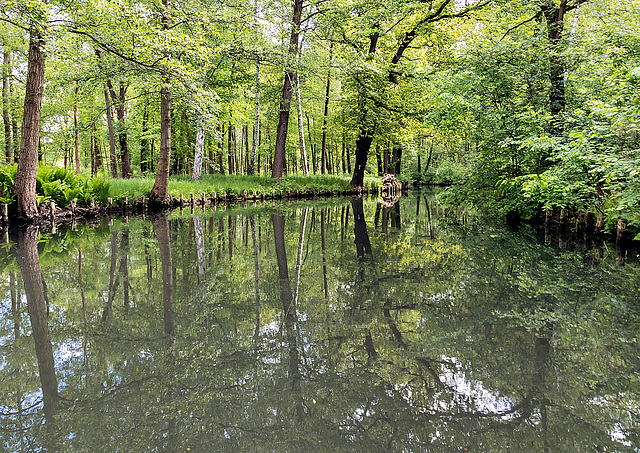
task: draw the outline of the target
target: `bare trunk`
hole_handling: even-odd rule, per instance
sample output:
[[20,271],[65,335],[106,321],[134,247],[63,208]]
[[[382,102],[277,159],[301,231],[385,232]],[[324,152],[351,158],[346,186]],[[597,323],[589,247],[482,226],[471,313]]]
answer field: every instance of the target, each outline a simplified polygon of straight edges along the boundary
[[41,31],[33,27],[30,32],[28,70],[25,88],[25,94],[20,151],[18,161],[18,167],[13,189],[16,199],[17,216],[27,220],[34,220],[38,215],[38,209],[36,199],[36,184],[40,130],[41,106],[43,93],[45,65],[43,50],[44,42]]

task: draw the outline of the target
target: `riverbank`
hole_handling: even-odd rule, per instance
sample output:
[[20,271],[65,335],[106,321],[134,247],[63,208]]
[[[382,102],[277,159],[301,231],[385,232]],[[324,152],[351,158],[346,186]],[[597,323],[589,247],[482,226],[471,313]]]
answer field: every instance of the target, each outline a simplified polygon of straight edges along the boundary
[[[228,175],[206,175],[201,180],[193,181],[185,176],[172,177],[169,182],[170,201],[164,208],[172,210],[178,208],[219,205],[286,199],[314,199],[320,197],[366,194],[383,195],[382,178],[366,177],[364,186],[356,189],[350,187],[349,177],[320,175],[308,176],[289,176],[278,179],[262,176]],[[39,218],[34,222],[42,226],[60,223],[71,223],[83,219],[90,220],[98,217],[116,215],[135,215],[155,210],[148,202],[148,196],[155,181],[151,178],[133,178],[128,180],[122,179],[106,179],[100,193],[85,193],[81,201],[50,196],[40,197],[45,201],[39,205]],[[11,218],[8,204],[3,202],[0,206],[0,221],[4,226],[18,222]]]

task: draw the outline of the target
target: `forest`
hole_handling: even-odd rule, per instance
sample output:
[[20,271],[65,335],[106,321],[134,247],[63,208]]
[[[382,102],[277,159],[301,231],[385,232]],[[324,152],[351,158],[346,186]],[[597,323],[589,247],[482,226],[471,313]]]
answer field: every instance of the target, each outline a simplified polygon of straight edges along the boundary
[[545,210],[569,209],[607,216],[610,226],[622,218],[636,231],[640,220],[640,191],[637,124],[640,114],[640,1],[611,0],[255,0],[250,2],[179,0],[1,0],[0,5],[0,41],[2,45],[2,115],[5,164],[0,173],[3,200],[11,203],[21,218],[38,216],[37,205],[47,198],[37,173],[49,166],[64,167],[91,181],[150,177],[154,182],[148,198],[160,204],[166,201],[169,177],[183,175],[195,180],[211,175],[347,175],[353,188],[362,186],[365,175],[395,174],[400,180],[416,184],[449,184],[441,197],[446,203],[476,205],[496,214],[528,219],[543,216]]

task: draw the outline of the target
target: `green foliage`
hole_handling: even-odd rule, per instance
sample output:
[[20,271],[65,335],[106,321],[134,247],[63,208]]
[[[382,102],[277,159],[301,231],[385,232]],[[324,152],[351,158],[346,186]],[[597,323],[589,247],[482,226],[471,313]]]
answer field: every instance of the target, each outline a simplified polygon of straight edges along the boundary
[[14,165],[0,166],[0,202],[5,203],[11,203],[13,200],[13,186],[17,170],[17,164],[12,164]]
[[[91,198],[104,201],[109,190],[109,182],[100,176],[92,178],[81,175],[77,175],[74,171],[58,167],[39,164],[36,182],[36,195],[38,204],[43,204],[49,201],[55,201],[58,206],[66,206],[73,200],[84,204]],[[13,184],[17,168],[17,164],[5,166],[0,166],[0,201],[9,203],[13,201]]]

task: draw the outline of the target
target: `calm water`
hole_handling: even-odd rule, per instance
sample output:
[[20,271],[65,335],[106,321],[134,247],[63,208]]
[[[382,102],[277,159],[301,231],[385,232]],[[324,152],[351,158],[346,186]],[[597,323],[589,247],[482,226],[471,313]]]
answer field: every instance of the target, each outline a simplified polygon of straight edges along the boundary
[[516,231],[470,219],[462,212],[446,216],[430,197],[413,195],[388,208],[376,200],[343,200],[232,209],[113,221],[91,229],[79,224],[77,231],[16,231],[0,253],[2,268],[0,318],[0,451],[139,452],[147,451],[330,452],[505,452],[554,452],[639,451],[640,398],[640,270],[635,253],[628,254],[624,267],[616,266],[615,244],[546,241],[526,226]]

